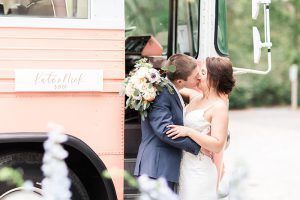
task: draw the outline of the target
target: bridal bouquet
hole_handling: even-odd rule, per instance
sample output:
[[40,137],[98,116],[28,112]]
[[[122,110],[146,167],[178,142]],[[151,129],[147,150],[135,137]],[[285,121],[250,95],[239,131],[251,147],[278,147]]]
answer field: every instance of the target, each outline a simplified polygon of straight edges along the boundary
[[[160,72],[158,70],[154,69],[152,64],[148,62],[146,58],[144,58],[137,61],[134,67],[135,67],[129,74],[129,76],[124,80],[125,88],[125,94],[128,98],[126,101],[126,109],[128,108],[133,109],[139,112],[143,121],[148,114],[147,110],[153,102],[155,98],[163,89],[163,87],[167,87],[170,93],[173,93],[173,90],[170,84],[169,80],[161,76]],[[161,70],[166,71],[175,72],[176,68],[175,66],[170,66],[168,67],[162,67]]]

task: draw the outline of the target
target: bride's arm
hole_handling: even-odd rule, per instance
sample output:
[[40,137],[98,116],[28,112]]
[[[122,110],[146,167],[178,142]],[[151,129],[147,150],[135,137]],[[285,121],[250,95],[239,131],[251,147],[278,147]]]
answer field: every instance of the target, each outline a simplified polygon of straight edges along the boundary
[[216,153],[213,155],[213,160],[216,166],[218,174],[218,184],[222,178],[224,170],[223,172],[223,169],[224,165],[223,160],[223,156],[224,150],[220,151],[222,152]]
[[213,110],[213,112],[211,124],[211,135],[203,135],[199,134],[196,130],[192,131],[187,135],[193,140],[204,148],[215,153],[218,153],[222,151],[225,145],[227,136],[228,124],[228,108],[224,105],[217,105]]
[[222,151],[225,145],[227,136],[228,124],[228,107],[225,105],[220,104],[222,105],[216,105],[213,110],[211,125],[211,135],[207,135],[201,134],[200,135],[198,131],[188,127],[175,125],[170,125],[169,127],[171,128],[166,134],[173,139],[175,139],[179,137],[189,137],[193,140],[203,148],[208,150],[214,153],[218,153]]

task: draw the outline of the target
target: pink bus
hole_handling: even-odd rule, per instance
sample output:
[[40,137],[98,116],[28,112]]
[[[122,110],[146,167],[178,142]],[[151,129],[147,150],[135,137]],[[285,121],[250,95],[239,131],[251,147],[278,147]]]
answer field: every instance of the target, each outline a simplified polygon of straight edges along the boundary
[[[0,167],[7,166],[23,169],[25,179],[34,180],[35,187],[39,188],[42,175],[40,168],[43,152],[42,142],[45,141],[48,122],[54,122],[64,126],[70,140],[63,146],[70,153],[66,161],[69,168],[72,182],[72,200],[121,199],[134,199],[138,196],[137,190],[126,185],[121,177],[112,172],[112,180],[101,178],[102,170],[118,168],[133,171],[140,138],[140,117],[136,112],[124,109],[124,97],[119,95],[124,77],[133,67],[135,61],[145,56],[158,68],[173,53],[183,53],[201,59],[210,56],[228,56],[227,35],[226,0],[162,0],[158,1],[140,0],[0,0],[0,159]],[[15,188],[1,183],[0,195]]]

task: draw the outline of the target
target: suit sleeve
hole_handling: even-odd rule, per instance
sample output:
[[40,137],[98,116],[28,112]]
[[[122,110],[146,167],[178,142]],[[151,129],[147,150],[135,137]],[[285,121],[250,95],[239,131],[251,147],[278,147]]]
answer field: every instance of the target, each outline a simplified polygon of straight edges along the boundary
[[165,93],[165,91],[160,94],[162,95],[157,96],[152,106],[152,110],[150,112],[148,117],[149,117],[150,124],[153,130],[155,135],[156,135],[164,142],[176,148],[178,148],[184,150],[193,154],[196,155],[198,154],[200,150],[200,146],[195,142],[188,137],[186,137],[178,138],[174,140],[170,138],[166,135],[166,132],[170,129],[166,127],[169,125],[173,125],[174,123],[172,119],[171,106],[169,95]]

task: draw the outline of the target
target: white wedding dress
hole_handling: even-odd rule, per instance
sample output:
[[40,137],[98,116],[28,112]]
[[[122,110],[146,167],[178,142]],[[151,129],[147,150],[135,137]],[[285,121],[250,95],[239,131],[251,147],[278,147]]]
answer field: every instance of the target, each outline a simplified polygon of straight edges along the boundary
[[[183,151],[180,169],[179,186],[179,190],[178,192],[180,200],[217,200],[217,194],[216,190],[217,184],[217,169],[211,158],[201,153],[194,155],[188,152]],[[199,131],[199,134],[209,134],[211,126],[209,122],[204,119],[204,114],[207,109],[196,109],[185,114],[184,121],[184,125]]]

